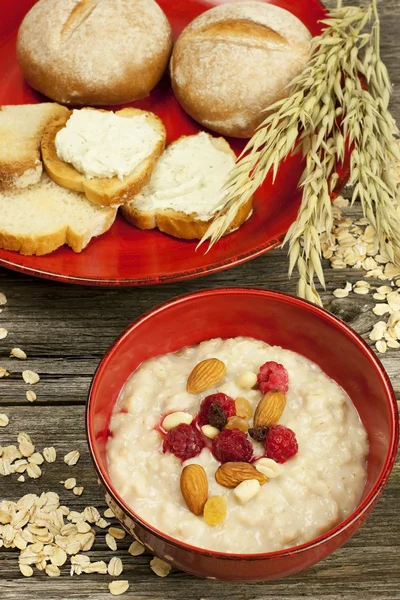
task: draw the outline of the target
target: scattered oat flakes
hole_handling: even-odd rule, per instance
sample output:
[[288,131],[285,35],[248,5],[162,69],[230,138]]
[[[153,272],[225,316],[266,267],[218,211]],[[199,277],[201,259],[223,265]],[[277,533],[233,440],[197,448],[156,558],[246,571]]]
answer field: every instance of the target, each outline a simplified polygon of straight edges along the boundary
[[26,370],[22,372],[22,376],[26,384],[33,385],[37,383],[40,379],[39,375],[35,372],[30,370]]
[[91,563],[89,565],[85,566],[82,568],[83,572],[88,573],[90,573],[107,574],[108,570],[106,563],[103,561],[99,561]]
[[138,556],[144,553],[145,551],[145,547],[139,542],[138,541],[134,541],[130,546],[128,550],[129,554],[133,556]]
[[92,524],[97,522],[101,517],[99,512],[96,507],[91,506],[87,507],[86,507],[83,513],[84,520]]
[[26,397],[27,401],[32,402],[36,401],[37,400],[37,396],[35,392],[31,390],[28,390],[26,393]]
[[387,349],[387,345],[386,341],[382,340],[378,341],[377,341],[375,345],[376,348],[379,353],[385,353]]
[[38,465],[39,465],[43,464],[44,460],[44,459],[41,453],[40,452],[36,452],[30,456],[28,462],[30,463],[34,463]]
[[0,328],[0,340],[5,339],[7,337],[8,333],[8,331],[4,328]]
[[113,512],[110,508],[107,508],[104,512],[104,517],[107,518],[115,518],[115,516]]
[[386,322],[382,321],[378,321],[374,326],[369,336],[369,337],[372,341],[376,341],[381,340],[384,336],[387,330],[387,326]]
[[169,573],[171,569],[171,567],[169,564],[162,560],[157,557],[154,557],[150,562],[150,566],[153,572],[160,577],[166,577]]
[[25,352],[21,349],[17,347],[11,350],[10,357],[15,357],[15,358],[23,360],[27,359],[27,356]]
[[9,376],[9,372],[3,367],[0,367],[0,378],[8,377]]
[[28,466],[26,470],[28,477],[35,479],[39,478],[41,476],[42,472],[39,466],[33,463],[32,464],[28,464]]
[[105,539],[107,546],[111,549],[109,550],[115,551],[117,550],[117,546],[116,539],[108,533],[107,533],[105,537]]
[[68,454],[64,456],[64,461],[68,466],[72,466],[76,465],[79,460],[81,454],[77,451],[72,451],[68,453]]
[[2,306],[6,304],[7,303],[7,299],[4,293],[0,292],[0,306]]
[[33,571],[32,567],[26,564],[19,564],[20,571],[23,576],[26,577],[30,577],[33,575]]
[[19,449],[22,455],[22,456],[27,457],[31,456],[35,451],[35,447],[29,435],[24,432],[19,432],[18,437]]
[[373,296],[374,299],[377,300],[384,300],[386,299],[386,295],[378,293],[374,293]]
[[338,288],[333,291],[333,295],[337,298],[343,298],[348,297],[349,293],[346,289],[342,289]]
[[384,273],[388,279],[393,279],[400,276],[400,267],[396,266],[392,263],[387,263],[385,267]]
[[126,533],[123,529],[115,527],[110,527],[108,533],[114,538],[118,540],[122,540],[126,537]]
[[84,487],[82,486],[75,486],[73,489],[73,494],[77,496],[81,496],[82,495],[84,491]]
[[109,583],[109,590],[112,595],[117,596],[124,594],[129,588],[129,582],[125,580],[120,580],[116,581],[113,581]]
[[20,475],[17,479],[17,481],[22,483],[25,482],[25,477],[24,475]]
[[0,415],[0,427],[4,427],[8,426],[9,422],[9,418],[6,414],[2,413]]
[[359,295],[365,295],[369,293],[369,288],[360,286],[356,287],[354,287],[353,292]]
[[65,489],[70,490],[72,490],[76,485],[76,479],[74,478],[70,478],[66,480],[63,485],[64,485]]
[[110,522],[100,517],[95,523],[99,528],[104,529],[105,529],[110,526]]
[[392,312],[391,311],[390,307],[388,304],[384,303],[380,304],[376,304],[372,309],[375,315],[379,316],[383,316],[384,314]]
[[121,559],[118,557],[112,557],[108,565],[108,574],[113,577],[117,577],[120,576],[123,571],[123,565]]
[[389,286],[385,285],[386,286],[381,286],[377,288],[377,292],[380,294],[385,295],[389,294],[392,290],[393,289]]
[[43,450],[43,455],[47,463],[52,463],[56,461],[56,451],[54,447],[45,447]]
[[396,349],[400,348],[400,342],[396,340],[392,339],[387,341],[387,345],[389,348]]

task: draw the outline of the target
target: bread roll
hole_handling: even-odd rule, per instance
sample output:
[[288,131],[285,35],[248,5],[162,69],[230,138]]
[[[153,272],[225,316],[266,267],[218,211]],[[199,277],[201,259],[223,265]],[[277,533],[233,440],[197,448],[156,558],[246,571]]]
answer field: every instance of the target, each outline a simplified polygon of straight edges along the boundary
[[302,72],[310,56],[310,44],[311,36],[307,28],[291,13],[276,6],[256,1],[244,1],[220,5],[200,15],[186,28],[176,42],[171,61],[171,74],[173,90],[183,109],[198,122],[212,130],[224,135],[245,138],[249,138],[265,117],[264,109],[289,93],[287,87],[293,77]]
[[39,0],[26,15],[20,27],[17,44],[17,57],[26,81],[35,89],[52,99],[64,104],[85,105],[113,105],[125,103],[147,96],[161,78],[167,65],[172,47],[172,32],[166,16],[154,0]]

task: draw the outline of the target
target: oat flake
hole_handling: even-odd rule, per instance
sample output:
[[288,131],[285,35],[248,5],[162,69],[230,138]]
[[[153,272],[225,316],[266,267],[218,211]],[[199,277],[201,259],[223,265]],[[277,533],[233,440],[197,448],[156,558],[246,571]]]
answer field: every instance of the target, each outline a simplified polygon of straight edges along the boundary
[[32,402],[36,401],[37,400],[37,396],[35,392],[31,390],[28,390],[26,393],[26,397],[27,401]]
[[37,383],[40,379],[39,375],[35,372],[30,370],[26,370],[22,372],[22,376],[26,384],[33,385]]
[[52,463],[56,461],[56,451],[54,447],[45,447],[43,450],[43,455],[47,463]]
[[76,465],[79,460],[81,454],[77,451],[72,451],[68,453],[68,454],[64,456],[64,461],[68,466],[72,466]]
[[21,349],[17,347],[11,350],[10,357],[15,357],[15,358],[23,360],[27,359],[27,356],[25,352]]
[[125,580],[121,580],[117,581],[114,581],[109,583],[109,590],[112,595],[117,596],[124,594],[129,588],[129,582]]
[[116,539],[108,533],[107,533],[105,537],[105,539],[106,543],[110,550],[115,551],[117,550],[117,546]]
[[8,333],[8,331],[4,328],[0,328],[0,340],[5,339],[7,337]]
[[120,576],[123,571],[123,565],[121,559],[118,557],[113,557],[110,561],[108,567],[108,571],[109,575],[113,577],[117,577]]
[[144,553],[145,551],[145,547],[139,542],[138,541],[134,541],[130,546],[128,550],[129,554],[133,556],[138,556]]
[[6,414],[2,413],[0,415],[0,427],[4,427],[8,426],[9,422],[9,418]]
[[157,576],[162,577],[166,577],[169,573],[171,570],[171,566],[157,557],[154,557],[150,562],[150,566],[152,570]]
[[7,299],[4,293],[0,292],[0,306],[6,305],[7,301]]

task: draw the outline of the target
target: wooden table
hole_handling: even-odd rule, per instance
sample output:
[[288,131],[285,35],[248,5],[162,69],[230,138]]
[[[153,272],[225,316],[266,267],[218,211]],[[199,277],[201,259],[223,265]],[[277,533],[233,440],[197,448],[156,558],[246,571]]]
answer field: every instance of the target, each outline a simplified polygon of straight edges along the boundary
[[[91,377],[102,355],[120,332],[143,312],[180,294],[212,287],[251,285],[295,293],[295,280],[288,282],[286,251],[276,250],[261,258],[223,273],[188,282],[143,289],[92,289],[42,281],[0,269],[0,290],[6,294],[8,303],[0,316],[0,326],[9,329],[9,336],[0,343],[0,364],[10,371],[9,379],[0,379],[0,411],[10,415],[10,426],[0,431],[0,445],[14,443],[17,432],[26,431],[39,448],[55,445],[60,459],[68,450],[80,450],[79,483],[85,486],[84,494],[77,499],[58,483],[72,474],[71,470],[59,459],[55,465],[45,465],[41,479],[18,483],[15,476],[0,479],[0,498],[14,500],[28,492],[57,491],[68,506],[81,510],[90,503],[104,510],[105,503],[89,459],[84,432],[84,408]],[[133,558],[126,552],[130,541],[121,542],[118,552],[124,563],[124,578],[130,581],[130,590],[124,597],[139,600],[218,600],[256,600],[275,598],[293,600],[305,597],[321,600],[351,599],[392,600],[400,598],[400,522],[399,513],[400,491],[400,466],[398,462],[380,501],[365,525],[342,549],[307,571],[284,580],[265,584],[242,585],[199,580],[179,572],[173,572],[165,579],[158,578],[149,568],[150,555]],[[110,598],[107,585],[111,578],[103,575],[85,575],[70,577],[65,569],[61,578],[51,579],[35,571],[35,578],[25,579],[19,573],[16,551],[0,551],[0,599],[5,600],[40,598],[44,600],[88,598],[95,600]],[[352,296],[343,300],[334,299],[332,290],[348,281],[356,282],[363,274],[355,270],[335,271],[326,266],[327,291],[323,294],[324,306],[346,321],[364,337],[377,319],[371,311],[374,302],[370,296]],[[396,117],[400,119],[400,69],[399,65],[400,3],[396,0],[381,0],[382,34],[382,50],[395,86],[393,109]],[[37,403],[29,404],[24,397],[27,387],[20,377],[23,367],[39,372],[41,380],[34,388],[38,396]],[[393,350],[382,357],[400,400],[400,352]],[[90,555],[92,560],[109,560],[112,556],[105,544],[104,535],[98,535]],[[29,354],[25,363],[8,358],[10,349],[17,345]]]

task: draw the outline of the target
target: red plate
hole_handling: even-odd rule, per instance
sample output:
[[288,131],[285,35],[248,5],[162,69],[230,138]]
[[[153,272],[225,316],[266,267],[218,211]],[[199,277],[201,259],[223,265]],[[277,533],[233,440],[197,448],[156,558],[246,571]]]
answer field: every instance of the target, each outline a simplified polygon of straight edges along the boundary
[[[75,254],[66,246],[44,257],[26,257],[14,252],[0,250],[0,265],[36,276],[78,284],[107,285],[139,285],[154,284],[187,279],[228,268],[256,257],[277,246],[295,218],[300,199],[297,185],[302,169],[301,161],[298,156],[289,158],[282,166],[274,186],[268,180],[256,194],[253,217],[236,232],[223,239],[206,255],[204,249],[196,250],[196,243],[175,239],[157,231],[141,232],[128,224],[119,216],[110,231],[92,242],[81,254]],[[15,50],[16,34],[22,18],[35,2],[31,0],[0,0],[0,104],[20,104],[44,101],[44,98],[25,85],[16,60]],[[196,133],[200,128],[181,110],[172,93],[167,76],[147,99],[134,103],[137,107],[153,111],[163,119],[168,132],[168,142],[181,136]],[[170,20],[175,36],[195,17],[212,6],[223,3],[228,0],[157,0]],[[314,36],[321,30],[318,20],[324,17],[324,9],[318,0],[278,0],[273,3],[289,10],[302,20]],[[231,143],[238,152],[244,145],[236,140]]]

